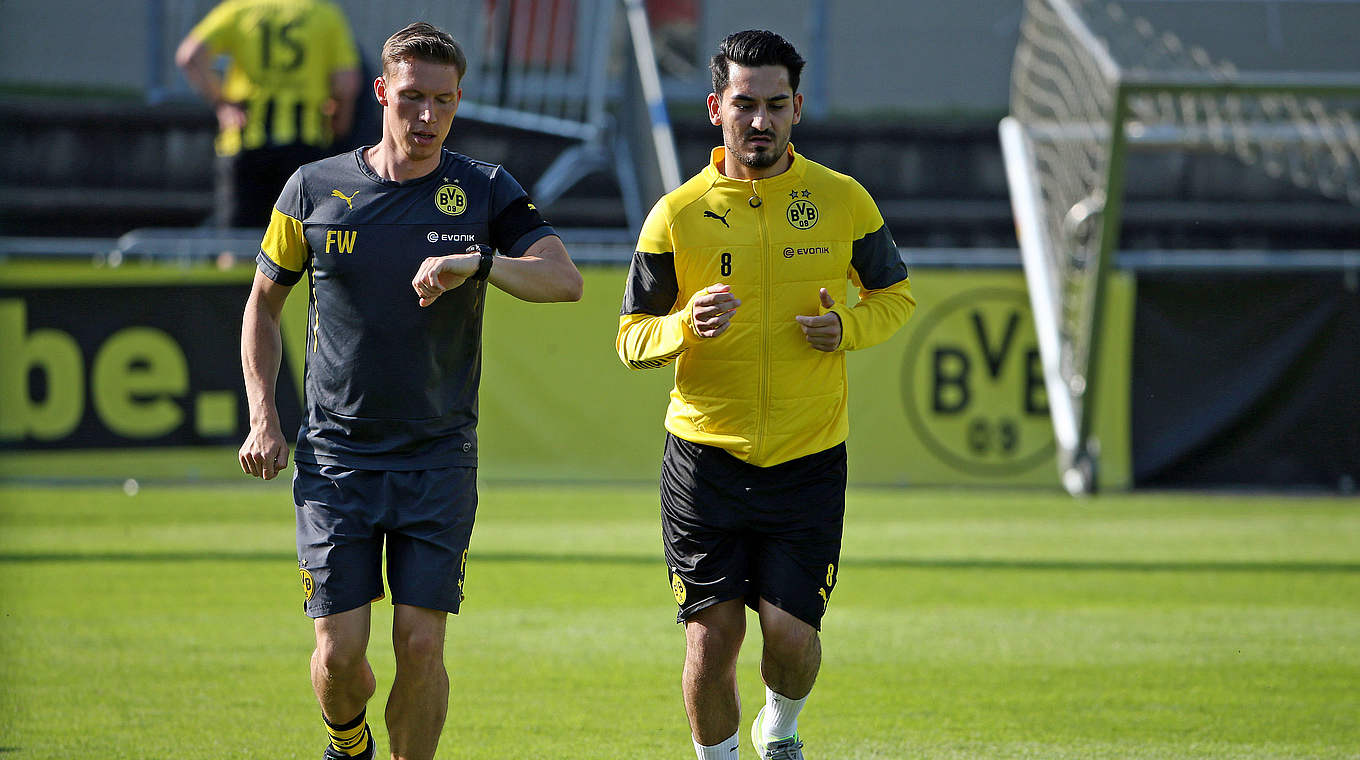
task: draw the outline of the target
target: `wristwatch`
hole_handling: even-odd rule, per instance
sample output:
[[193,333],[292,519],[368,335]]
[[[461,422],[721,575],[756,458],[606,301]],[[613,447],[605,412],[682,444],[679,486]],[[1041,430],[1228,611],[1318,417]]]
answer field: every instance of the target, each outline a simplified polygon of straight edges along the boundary
[[493,264],[494,252],[490,246],[482,244],[473,244],[466,249],[465,253],[479,253],[481,257],[476,271],[468,279],[479,281],[485,281],[489,275]]

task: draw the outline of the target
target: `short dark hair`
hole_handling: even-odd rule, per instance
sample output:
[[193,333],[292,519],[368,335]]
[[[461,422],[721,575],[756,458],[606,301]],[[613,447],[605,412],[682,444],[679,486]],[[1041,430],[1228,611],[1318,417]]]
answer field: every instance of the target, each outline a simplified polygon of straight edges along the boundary
[[388,67],[408,58],[444,65],[452,65],[458,69],[460,79],[466,74],[467,68],[466,56],[460,46],[449,34],[426,22],[414,22],[393,34],[385,43],[382,50],[382,65],[384,74],[388,74]]
[[778,34],[767,30],[748,30],[731,34],[720,43],[718,51],[711,59],[710,66],[714,93],[720,96],[729,84],[729,63],[750,67],[769,65],[781,65],[786,68],[793,93],[798,91],[801,72],[806,62],[798,53],[791,43]]

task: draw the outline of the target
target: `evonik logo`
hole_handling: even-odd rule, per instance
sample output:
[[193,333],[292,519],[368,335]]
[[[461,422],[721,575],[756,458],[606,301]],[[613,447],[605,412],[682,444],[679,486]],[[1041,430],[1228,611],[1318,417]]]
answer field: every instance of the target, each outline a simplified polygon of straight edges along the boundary
[[808,255],[831,254],[830,247],[818,246],[813,247],[800,248],[786,247],[783,251],[783,255],[786,259],[790,259],[796,256]]
[[428,242],[434,244],[448,242],[476,242],[476,238],[475,234],[465,233],[442,233],[432,230],[427,233],[426,238]]

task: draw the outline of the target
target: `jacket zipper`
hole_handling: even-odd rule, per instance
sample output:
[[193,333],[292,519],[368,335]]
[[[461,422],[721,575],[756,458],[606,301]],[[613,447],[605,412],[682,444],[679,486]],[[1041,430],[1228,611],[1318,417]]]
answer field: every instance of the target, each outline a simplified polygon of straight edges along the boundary
[[772,294],[772,267],[769,254],[769,238],[765,214],[756,179],[751,181],[752,197],[760,202],[755,207],[760,235],[760,244],[758,248],[761,270],[762,313],[759,334],[759,376],[757,403],[757,425],[751,460],[760,463],[766,434],[765,430],[768,420],[769,368],[769,348],[770,314]]

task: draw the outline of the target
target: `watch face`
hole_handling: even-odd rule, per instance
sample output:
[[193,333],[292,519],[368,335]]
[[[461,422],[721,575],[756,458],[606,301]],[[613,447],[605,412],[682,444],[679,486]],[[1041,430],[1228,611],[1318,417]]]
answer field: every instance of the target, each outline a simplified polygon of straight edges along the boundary
[[493,249],[488,245],[477,243],[470,245],[465,249],[465,253],[479,253],[485,255],[493,254]]

